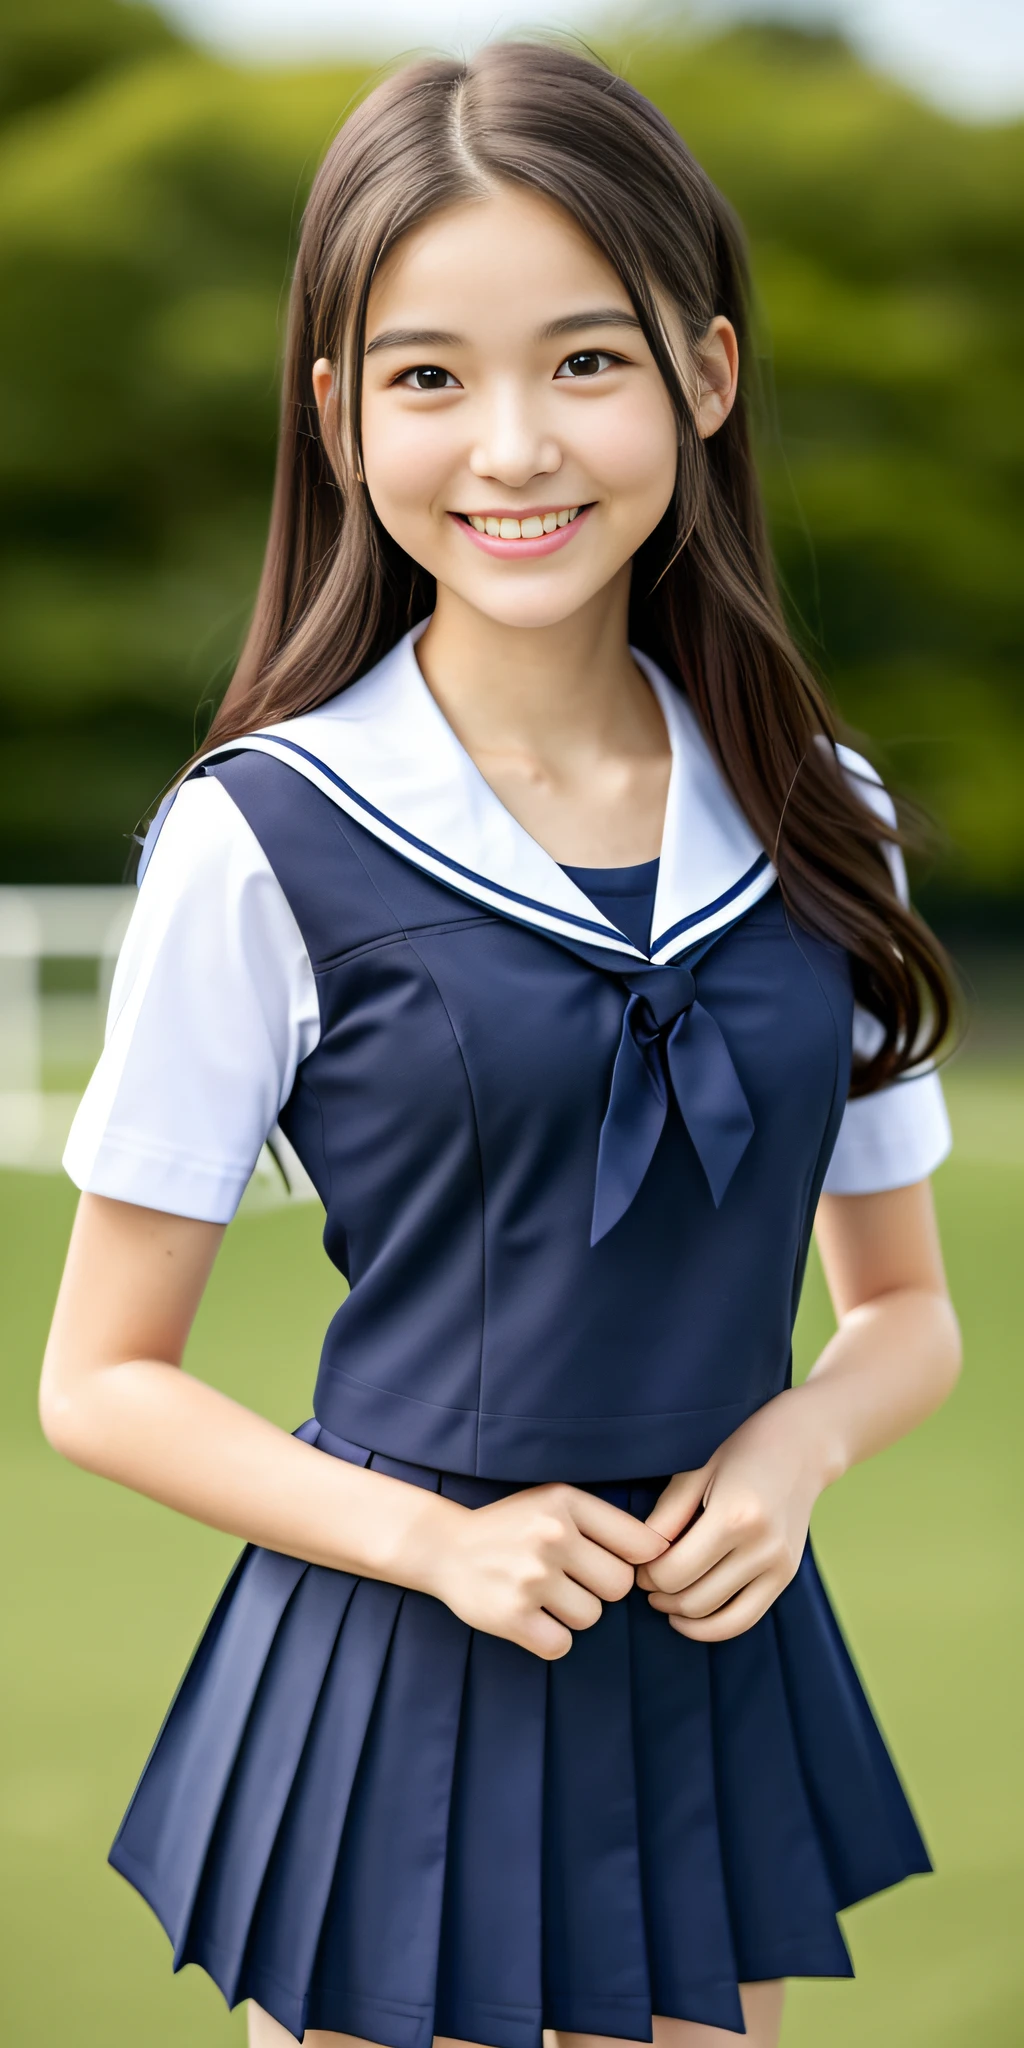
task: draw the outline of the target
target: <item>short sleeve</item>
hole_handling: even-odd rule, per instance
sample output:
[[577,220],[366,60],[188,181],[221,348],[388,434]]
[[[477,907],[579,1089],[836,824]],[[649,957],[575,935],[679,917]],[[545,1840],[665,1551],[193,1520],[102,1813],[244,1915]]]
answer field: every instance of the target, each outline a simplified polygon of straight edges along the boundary
[[[910,1185],[931,1175],[951,1150],[952,1136],[941,1083],[935,1071],[912,1073],[871,1094],[848,1101],[823,1186],[825,1194],[868,1194]],[[855,1014],[854,1043],[865,1052],[871,1048],[863,1024],[877,1026],[877,1020]]]
[[252,830],[215,777],[186,781],[174,799],[154,848],[115,970],[103,1052],[76,1114],[64,1156],[65,1171],[81,1190],[201,1220],[225,1224],[234,1213],[261,1149],[292,1089],[297,1067],[318,1042],[319,1012],[313,971],[294,916]]
[[[952,1136],[941,1083],[934,1070],[913,1071],[871,1095],[855,1098],[847,1104],[823,1187],[824,1194],[868,1194],[910,1185],[930,1175],[950,1152]],[[842,765],[868,807],[890,824],[895,822],[895,807],[875,771],[863,757],[842,745],[836,749]],[[855,1053],[871,1055],[882,1031],[877,1019],[858,1007],[854,1014],[853,1040]],[[903,855],[897,846],[886,845],[885,851],[901,901],[910,901]]]

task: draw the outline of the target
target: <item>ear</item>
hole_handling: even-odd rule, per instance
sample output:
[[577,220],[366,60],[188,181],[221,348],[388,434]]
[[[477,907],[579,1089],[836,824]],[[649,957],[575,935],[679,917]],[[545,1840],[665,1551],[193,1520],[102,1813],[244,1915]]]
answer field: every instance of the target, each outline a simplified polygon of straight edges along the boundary
[[361,485],[364,479],[357,451],[351,445],[350,423],[346,420],[339,398],[339,381],[333,364],[326,357],[319,357],[313,365],[311,380],[319,417],[323,443],[337,482],[344,490],[354,482]]
[[718,314],[711,322],[697,351],[697,367],[699,378],[699,396],[694,409],[694,418],[701,439],[708,438],[720,428],[730,413],[736,396],[739,367],[738,339],[732,323],[724,316]]
[[325,424],[325,414],[332,395],[334,379],[334,369],[329,359],[321,357],[314,363],[312,371],[312,386],[322,428]]

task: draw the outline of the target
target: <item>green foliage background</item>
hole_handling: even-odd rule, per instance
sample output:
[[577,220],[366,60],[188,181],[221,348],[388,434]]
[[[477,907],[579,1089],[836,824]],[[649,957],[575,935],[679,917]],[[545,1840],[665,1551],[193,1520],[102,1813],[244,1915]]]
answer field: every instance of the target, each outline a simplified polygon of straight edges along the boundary
[[[146,9],[105,0],[1,0],[0,38],[0,876],[4,880],[119,879],[132,826],[201,731],[238,646],[258,571],[273,455],[277,367],[288,261],[306,188],[321,152],[366,76],[356,68],[276,73],[235,68],[192,50]],[[1017,371],[1024,329],[1024,124],[976,129],[947,120],[865,71],[836,39],[761,28],[698,45],[642,46],[623,66],[665,109],[744,216],[752,242],[774,398],[765,424],[764,467],[780,561],[800,629],[852,724],[871,735],[880,764],[941,819],[951,842],[928,884],[933,904],[948,916],[985,907],[1005,922],[1024,904],[1024,579],[1019,572],[1024,399]]]

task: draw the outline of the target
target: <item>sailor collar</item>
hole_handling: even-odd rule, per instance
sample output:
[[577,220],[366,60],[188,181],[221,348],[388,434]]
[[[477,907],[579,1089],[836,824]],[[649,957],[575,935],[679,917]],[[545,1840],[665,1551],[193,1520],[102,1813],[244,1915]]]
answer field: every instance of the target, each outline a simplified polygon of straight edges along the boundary
[[685,699],[645,654],[632,650],[662,709],[673,755],[649,954],[644,954],[606,917],[502,804],[448,724],[424,680],[414,649],[424,620],[360,679],[318,709],[249,734],[206,756],[203,765],[240,748],[283,759],[368,831],[410,862],[488,909],[566,941],[662,966],[732,923],[770,889],[776,873],[723,779]]

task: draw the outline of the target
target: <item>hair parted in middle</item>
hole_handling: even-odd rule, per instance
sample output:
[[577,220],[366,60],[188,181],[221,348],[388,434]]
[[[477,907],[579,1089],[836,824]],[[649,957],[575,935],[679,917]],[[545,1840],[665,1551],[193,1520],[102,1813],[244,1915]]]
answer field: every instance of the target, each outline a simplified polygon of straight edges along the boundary
[[[360,415],[367,304],[376,269],[405,236],[443,209],[515,184],[560,207],[594,243],[627,290],[671,399],[679,429],[674,501],[633,562],[629,636],[681,686],[744,813],[775,863],[784,899],[795,920],[850,952],[857,998],[882,1025],[878,1048],[856,1064],[853,1093],[870,1092],[933,1053],[948,1036],[953,1012],[952,972],[933,934],[897,896],[881,842],[900,837],[870,810],[836,763],[834,717],[822,688],[794,642],[781,607],[751,444],[747,259],[738,218],[665,117],[628,82],[579,52],[546,42],[512,41],[485,46],[470,62],[440,59],[408,65],[378,85],[347,119],[320,166],[306,207],[291,296],[279,448],[268,543],[251,629],[206,746],[316,708],[367,671],[434,605],[434,582],[381,527],[362,477]],[[716,314],[729,318],[739,337],[741,374],[736,403],[718,431],[702,440],[695,421],[703,337]],[[312,365],[322,356],[334,364],[332,395],[323,430],[312,391]],[[681,361],[662,309],[671,307],[687,341]]]

